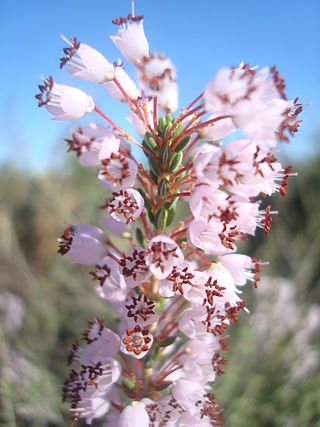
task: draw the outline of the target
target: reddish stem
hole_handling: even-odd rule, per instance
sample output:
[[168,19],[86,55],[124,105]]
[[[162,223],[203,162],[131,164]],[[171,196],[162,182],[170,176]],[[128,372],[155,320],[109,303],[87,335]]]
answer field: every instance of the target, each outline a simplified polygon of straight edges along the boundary
[[181,234],[185,234],[188,230],[188,227],[181,229],[174,232],[170,234],[170,238],[173,239],[177,236]]
[[167,199],[172,199],[177,197],[181,197],[190,196],[190,192],[179,192],[181,193],[176,193],[167,195]]
[[114,128],[119,132],[122,133],[123,131],[123,129],[121,128],[116,124],[107,116],[97,107],[95,105],[94,110],[94,111],[100,115],[102,117]]
[[143,177],[147,179],[150,184],[155,188],[158,189],[158,186],[156,184],[150,177],[143,168],[141,164],[141,168],[139,164],[139,172]]
[[198,135],[197,135],[187,148],[184,153],[183,155],[183,159],[185,158],[187,154],[194,146],[199,140],[200,139]]
[[184,172],[190,169],[192,169],[193,165],[193,163],[190,163],[186,165],[173,174],[173,178],[175,179]]
[[198,97],[193,100],[195,101],[192,101],[190,105],[185,109],[188,110],[202,98],[204,94],[204,92],[202,92]]
[[[177,127],[185,118],[199,110],[203,106],[200,106],[196,107],[192,110],[186,113],[181,115],[176,121],[173,125],[169,132],[168,132],[167,136],[165,140],[165,142],[167,142],[171,135]],[[204,114],[206,114],[205,111]]]
[[203,255],[197,250],[187,243],[185,243],[185,248],[196,255],[201,259],[207,264],[207,266],[211,265],[212,261],[211,261],[206,257]]
[[[134,103],[130,98],[129,96],[120,83],[117,79],[115,76],[113,80],[116,85],[128,103],[131,109],[135,112],[136,112],[140,110]],[[141,115],[141,110],[140,113]]]

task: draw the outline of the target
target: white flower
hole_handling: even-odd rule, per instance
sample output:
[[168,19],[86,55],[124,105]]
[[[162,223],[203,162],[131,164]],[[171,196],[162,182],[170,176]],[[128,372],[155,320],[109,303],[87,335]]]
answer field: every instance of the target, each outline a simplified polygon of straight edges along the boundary
[[166,84],[162,92],[160,93],[158,101],[160,109],[161,109],[167,113],[173,112],[177,110],[178,106],[178,86],[176,82],[168,82],[170,83]]
[[87,126],[78,128],[72,132],[72,139],[67,140],[69,147],[69,151],[75,151],[79,159],[80,164],[85,167],[97,166],[101,164],[102,160],[110,158],[112,153],[117,153],[120,145],[120,139],[116,137],[114,133],[111,129],[95,123],[91,123]]
[[137,324],[134,328],[128,328],[125,334],[122,338],[121,343],[120,350],[124,353],[133,357],[137,359],[141,359],[147,354],[151,347],[153,342],[153,336],[146,327],[141,327]]
[[[71,47],[63,49],[67,57],[61,58],[60,69],[68,62],[68,72],[74,77],[98,83],[103,83],[114,78],[114,67],[100,52],[88,45],[78,42],[76,38],[69,40],[62,35],[62,39]],[[75,57],[76,53],[80,58]]]
[[139,64],[144,57],[149,55],[149,47],[148,42],[145,36],[143,26],[143,21],[129,23],[125,28],[120,27],[116,34],[114,36],[110,36],[110,38],[114,43],[126,59],[130,62],[135,65]]
[[67,227],[59,240],[59,253],[63,254],[68,253],[72,263],[87,265],[97,264],[107,253],[106,243],[107,237],[102,230],[97,227],[87,224],[77,224],[79,225]]
[[[44,105],[51,114],[55,116],[54,118],[60,120],[74,120],[82,118],[88,113],[93,111],[95,107],[92,97],[88,95],[80,89],[73,87],[55,83],[52,77],[48,79],[44,79],[44,85],[39,85],[40,93],[36,97],[39,101],[38,106],[40,107]],[[45,95],[46,99],[42,99]]]
[[132,186],[136,178],[138,168],[136,164],[132,159],[126,158],[120,154],[116,154],[112,153],[109,159],[104,159],[98,173],[98,179],[100,179],[105,187],[109,190],[113,192],[123,190],[127,188]]
[[118,427],[149,427],[149,417],[144,405],[142,402],[134,401],[130,405],[125,407],[120,416]]
[[138,191],[130,188],[121,191],[118,193],[113,193],[113,199],[107,202],[107,210],[109,214],[117,221],[128,223],[132,222],[138,219],[141,213],[144,206],[144,200]]
[[150,270],[159,280],[164,279],[170,274],[174,266],[178,266],[184,259],[183,254],[180,248],[177,243],[165,235],[164,234],[160,234],[149,241],[146,248],[147,254],[146,260],[146,264],[149,266]]
[[[132,79],[128,75],[124,70],[122,66],[117,66],[115,69],[115,77],[123,89],[131,100],[136,100],[139,96],[139,91],[136,85]],[[105,88],[108,93],[115,99],[122,102],[127,102],[127,99],[120,90],[114,81],[109,81],[104,83]]]

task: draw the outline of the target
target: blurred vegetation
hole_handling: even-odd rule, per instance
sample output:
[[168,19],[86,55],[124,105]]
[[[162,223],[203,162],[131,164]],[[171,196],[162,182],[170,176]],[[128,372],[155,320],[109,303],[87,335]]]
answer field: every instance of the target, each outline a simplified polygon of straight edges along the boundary
[[[66,408],[61,403],[60,390],[67,373],[66,361],[67,349],[94,316],[110,319],[108,306],[95,295],[88,273],[88,268],[70,265],[67,258],[57,255],[57,239],[62,233],[65,221],[72,223],[91,223],[100,225],[98,208],[106,196],[105,191],[95,180],[95,171],[82,168],[72,161],[65,169],[40,176],[31,176],[4,165],[1,170],[0,195],[0,229],[2,237],[0,241],[0,294],[8,291],[20,297],[25,304],[26,310],[21,329],[10,335],[0,323],[0,426],[13,427],[56,427],[69,425]],[[315,366],[298,380],[292,378],[293,363],[300,358],[287,358],[286,354],[294,349],[296,330],[289,329],[264,350],[265,337],[260,336],[250,320],[259,306],[259,293],[248,286],[243,292],[252,313],[249,317],[243,314],[231,332],[226,373],[218,381],[214,391],[224,411],[225,426],[230,427],[273,426],[320,426],[320,366]],[[260,230],[256,238],[248,241],[245,249],[258,258],[271,261],[262,273],[270,276],[290,278],[295,285],[294,300],[302,320],[295,328],[303,331],[305,325],[303,319],[313,303],[319,303],[320,233],[319,214],[320,156],[298,167],[299,177],[290,180],[287,198],[275,195],[271,206],[279,211],[268,239]],[[311,333],[312,348],[319,352],[319,337]],[[275,326],[270,327],[270,336],[274,331]],[[277,282],[273,282],[275,296]]]

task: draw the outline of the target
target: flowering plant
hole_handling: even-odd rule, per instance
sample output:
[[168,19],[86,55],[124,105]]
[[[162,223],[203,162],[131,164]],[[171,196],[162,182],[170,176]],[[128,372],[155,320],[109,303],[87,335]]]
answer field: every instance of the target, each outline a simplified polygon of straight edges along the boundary
[[[237,67],[221,69],[201,94],[177,115],[171,114],[178,109],[178,90],[175,67],[170,59],[159,53],[151,53],[143,28],[143,16],[135,16],[134,11],[126,17],[113,20],[119,29],[111,39],[127,61],[135,65],[138,87],[125,71],[122,62],[110,63],[100,52],[74,38],[64,39],[67,44],[60,64],[74,77],[101,84],[114,99],[128,104],[131,124],[142,140],[141,144],[96,106],[92,97],[77,88],[58,84],[49,76],[39,87],[38,102],[59,120],[74,120],[94,112],[107,122],[109,126],[93,123],[73,130],[71,138],[67,140],[69,151],[75,152],[82,167],[97,167],[97,177],[111,194],[104,204],[104,225],[112,235],[128,240],[132,248],[124,253],[101,228],[87,224],[70,225],[64,231],[59,244],[59,253],[68,255],[73,263],[93,266],[92,274],[97,295],[109,302],[117,315],[118,322],[114,332],[99,319],[90,322],[88,330],[83,333],[84,344],[76,343],[72,346],[68,362],[75,365],[63,389],[63,397],[70,402],[74,423],[83,417],[88,423],[107,414],[106,426],[198,426],[221,425],[221,413],[211,389],[216,376],[221,374],[226,361],[221,352],[226,349],[225,330],[236,320],[240,310],[247,310],[245,302],[241,297],[241,289],[249,279],[257,287],[262,261],[236,252],[238,243],[255,233],[257,226],[269,233],[273,213],[269,204],[264,208],[259,198],[271,196],[276,190],[285,195],[291,168],[282,166],[275,156],[277,141],[287,141],[298,129],[302,104],[286,99],[284,81],[275,67],[258,69],[243,63]],[[146,160],[140,164],[130,153],[130,143],[140,147]],[[223,139],[237,130],[243,137],[223,145]],[[176,220],[177,210],[182,216]]]

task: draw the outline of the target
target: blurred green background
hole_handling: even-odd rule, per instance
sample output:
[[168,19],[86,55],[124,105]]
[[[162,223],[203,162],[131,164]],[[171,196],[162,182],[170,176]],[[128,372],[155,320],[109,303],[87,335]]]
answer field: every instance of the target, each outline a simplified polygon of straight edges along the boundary
[[[64,222],[91,222],[99,226],[99,207],[105,195],[102,187],[96,182],[95,171],[79,167],[71,155],[67,161],[53,172],[35,176],[4,164],[1,169],[0,254],[0,426],[38,427],[69,425],[67,409],[61,402],[61,387],[67,374],[66,359],[68,348],[95,315],[108,320],[108,306],[96,296],[86,267],[71,266],[68,259],[57,254],[57,239],[62,233]],[[320,425],[320,391],[319,340],[320,308],[319,299],[320,220],[319,216],[320,155],[293,166],[300,175],[290,180],[287,198],[276,194],[271,201],[273,208],[279,210],[279,215],[275,216],[272,230],[267,238],[260,229],[255,239],[249,239],[241,249],[271,263],[263,269],[263,279],[256,291],[250,284],[243,291],[251,314],[242,313],[238,323],[230,329],[229,350],[225,356],[228,360],[224,375],[218,379],[214,389],[217,399],[224,411],[224,420],[227,427],[281,426],[296,427]]]

